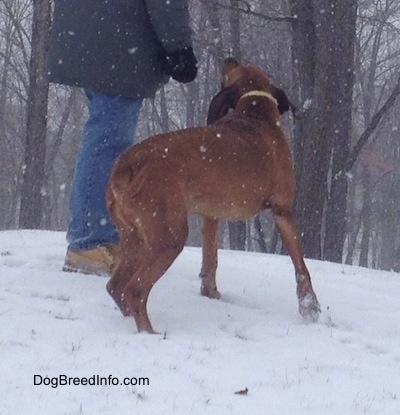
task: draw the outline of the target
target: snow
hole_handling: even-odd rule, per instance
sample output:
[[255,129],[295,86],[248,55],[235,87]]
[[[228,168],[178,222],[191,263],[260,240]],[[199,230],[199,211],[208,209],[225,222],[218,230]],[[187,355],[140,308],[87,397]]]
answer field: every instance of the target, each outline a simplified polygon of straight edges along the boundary
[[[305,323],[297,312],[294,272],[289,258],[284,256],[226,251],[219,252],[218,287],[222,294],[220,301],[199,296],[201,251],[196,248],[186,248],[167,273],[155,286],[149,299],[149,313],[154,327],[161,335],[137,334],[133,319],[121,317],[105,289],[106,278],[61,272],[66,246],[64,233],[41,231],[2,231],[0,235],[0,357],[0,414],[60,415],[79,414],[212,414],[341,415],[364,414],[396,415],[400,414],[400,274],[307,260],[323,311],[318,323]],[[34,385],[34,378],[56,383],[60,376],[75,377],[78,384],[94,376],[119,380],[132,377],[136,385],[77,385]]]

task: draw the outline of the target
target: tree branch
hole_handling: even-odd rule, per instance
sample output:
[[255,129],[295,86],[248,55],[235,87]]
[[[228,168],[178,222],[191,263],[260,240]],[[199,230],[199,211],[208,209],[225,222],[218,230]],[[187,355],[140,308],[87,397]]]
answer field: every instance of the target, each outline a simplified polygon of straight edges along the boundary
[[382,106],[375,114],[353,148],[348,158],[340,172],[337,174],[337,178],[341,175],[346,173],[350,171],[355,163],[363,147],[366,143],[374,131],[385,114],[392,108],[395,103],[397,98],[400,94],[400,74],[397,82],[392,92],[386,101]]
[[[254,16],[264,20],[276,22],[290,22],[296,21],[296,17],[292,16],[271,16],[251,10],[251,5],[247,1],[241,0],[241,3],[243,3],[243,7],[238,8],[230,5],[215,2],[215,6],[219,8],[225,9],[236,10],[244,14]],[[210,0],[202,0],[204,3]]]

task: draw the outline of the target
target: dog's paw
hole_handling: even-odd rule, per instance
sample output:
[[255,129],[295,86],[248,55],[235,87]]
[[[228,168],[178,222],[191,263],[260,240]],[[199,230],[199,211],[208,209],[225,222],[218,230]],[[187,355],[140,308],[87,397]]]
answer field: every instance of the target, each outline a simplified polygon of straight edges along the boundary
[[299,299],[299,312],[302,316],[304,318],[309,321],[314,322],[318,321],[321,310],[319,303],[316,297],[312,293],[308,293],[303,297]]
[[202,283],[201,290],[201,295],[213,299],[220,299],[221,297],[221,295],[217,288],[218,287],[214,287],[210,288],[203,284]]

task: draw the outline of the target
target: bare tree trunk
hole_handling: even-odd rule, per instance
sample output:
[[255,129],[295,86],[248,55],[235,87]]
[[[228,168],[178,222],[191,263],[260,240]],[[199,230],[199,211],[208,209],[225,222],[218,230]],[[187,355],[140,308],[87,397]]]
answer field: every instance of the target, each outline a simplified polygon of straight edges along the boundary
[[51,9],[50,0],[33,0],[32,40],[30,65],[28,99],[27,106],[27,122],[25,142],[25,162],[23,174],[19,223],[20,228],[40,228],[42,217],[42,196],[44,191],[45,177],[45,159],[48,93],[49,85],[47,78],[47,54],[49,43],[49,36]]
[[204,5],[208,13],[208,17],[210,21],[213,31],[214,37],[214,41],[210,47],[210,54],[214,57],[217,64],[218,74],[220,74],[222,69],[224,58],[224,50],[222,40],[222,31],[218,9],[218,0],[208,0]]
[[44,204],[42,214],[42,224],[45,229],[54,229],[58,227],[56,223],[57,214],[56,213],[58,201],[58,195],[60,192],[59,186],[54,183],[54,178],[57,175],[55,161],[63,143],[65,132],[70,115],[78,96],[78,89],[74,88],[71,88],[65,107],[60,119],[60,123],[54,135],[52,142],[48,142],[46,152],[46,164],[45,169],[46,187],[47,191],[43,198]]
[[335,18],[332,22],[332,29],[335,33],[334,38],[331,62],[341,62],[334,67],[332,75],[332,83],[334,87],[332,102],[333,123],[330,133],[333,139],[332,150],[331,184],[327,202],[323,251],[323,258],[329,261],[342,262],[344,244],[346,236],[346,219],[348,186],[347,177],[343,175],[337,176],[349,155],[352,136],[352,115],[354,79],[354,55],[356,39],[356,19],[357,5],[356,1],[341,0],[334,3],[335,7],[331,7],[331,12],[335,12]]
[[198,104],[199,100],[199,88],[197,83],[192,82],[187,85],[186,114],[186,127],[192,127],[196,125],[200,125],[202,123],[196,117],[196,109],[198,114],[200,105]]
[[[297,101],[303,104],[305,110],[309,108],[313,100],[315,83],[316,38],[313,5],[313,1],[297,0],[290,0],[291,10],[291,16],[298,16],[292,25],[292,58],[294,69],[294,80],[296,85],[298,85],[298,94]],[[303,248],[307,256],[317,256],[312,253],[310,248],[305,243],[311,244],[306,232],[310,218],[307,218],[307,213],[305,203],[309,193],[308,184],[306,180],[306,174],[313,158],[309,158],[309,143],[311,139],[311,130],[314,123],[311,113],[307,110],[302,119],[295,122],[294,131],[294,155],[297,186],[297,192],[295,208],[295,212],[301,236]],[[319,232],[314,232],[318,239]],[[317,238],[317,247],[320,244]]]
[[232,55],[241,62],[242,56],[240,38],[241,30],[240,23],[239,0],[230,0],[230,4],[231,8],[229,15],[230,19],[231,35],[231,41]]
[[13,214],[13,203],[17,197],[15,194],[16,193],[12,187],[12,177],[10,177],[10,173],[13,160],[10,160],[10,145],[7,138],[7,132],[4,127],[6,122],[6,113],[8,96],[9,92],[8,87],[8,81],[13,51],[12,32],[12,25],[6,23],[5,32],[5,36],[3,40],[5,47],[5,49],[1,57],[2,59],[2,67],[0,71],[1,75],[0,86],[0,144],[1,148],[0,159],[0,193],[2,197],[0,208],[0,213],[1,217],[0,222],[0,229],[7,229],[12,222]]
[[[329,177],[341,160],[347,156],[350,139],[352,78],[348,75],[343,80],[343,74],[347,71],[351,73],[353,66],[351,59],[355,38],[349,37],[347,31],[341,27],[345,18],[349,33],[355,31],[355,16],[356,4],[355,0],[350,2],[343,0],[291,0],[292,12],[298,18],[293,24],[293,59],[298,80],[300,101],[307,104],[304,116],[296,125],[294,142],[296,175],[298,185],[297,189],[296,212],[304,250],[307,257],[322,258],[324,233],[324,211],[329,217],[329,237],[326,241],[330,257],[341,258],[345,232],[345,213],[347,186],[345,180],[339,181],[331,187],[332,197],[337,200],[338,205],[326,207],[327,193],[329,189]],[[348,50],[342,50],[345,44]]]
[[165,87],[160,88],[160,103],[161,123],[161,132],[165,133],[169,131],[169,118],[168,113],[166,96],[165,91]]
[[260,216],[261,215],[257,215],[254,219],[254,225],[256,236],[256,240],[258,244],[260,253],[261,252],[266,253],[268,252],[267,246],[265,240],[265,234],[263,230],[261,221]]
[[[232,55],[240,61],[241,57],[240,34],[240,14],[238,8],[239,4],[239,0],[231,0],[230,4],[232,8],[229,12],[230,19],[231,33],[231,41]],[[245,250],[246,246],[246,221],[237,221],[233,222],[228,222],[229,235],[230,249],[235,250]]]
[[359,266],[368,267],[370,236],[371,238],[371,222],[372,200],[372,196],[371,194],[373,190],[371,184],[371,178],[368,166],[364,166],[363,169],[362,179],[363,183],[363,206],[361,214],[361,218],[362,234],[360,252]]

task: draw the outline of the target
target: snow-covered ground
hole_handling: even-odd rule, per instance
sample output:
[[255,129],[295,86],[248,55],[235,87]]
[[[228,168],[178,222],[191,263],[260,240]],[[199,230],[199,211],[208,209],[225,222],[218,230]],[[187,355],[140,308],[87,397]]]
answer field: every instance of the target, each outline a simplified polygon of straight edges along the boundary
[[[133,319],[121,317],[105,289],[106,278],[60,272],[66,247],[63,233],[39,231],[2,231],[0,238],[0,415],[137,414],[201,414],[340,415],[365,414],[400,415],[400,275],[316,261],[307,261],[323,311],[318,323],[306,324],[297,313],[294,272],[289,258],[282,256],[220,251],[218,277],[222,300],[210,300],[199,295],[200,249],[186,248],[164,277],[155,286],[149,299],[149,312],[153,326],[164,335],[137,334]],[[75,383],[93,383],[97,375],[103,385],[56,385],[70,376]],[[127,378],[137,385],[120,385]]]

